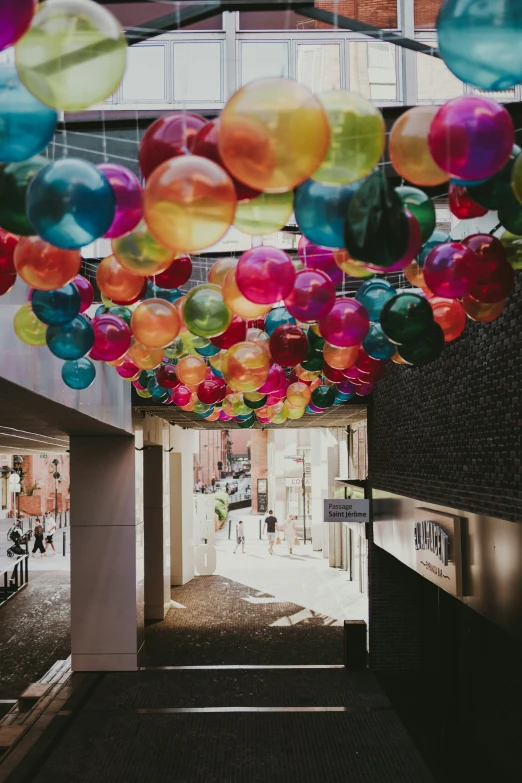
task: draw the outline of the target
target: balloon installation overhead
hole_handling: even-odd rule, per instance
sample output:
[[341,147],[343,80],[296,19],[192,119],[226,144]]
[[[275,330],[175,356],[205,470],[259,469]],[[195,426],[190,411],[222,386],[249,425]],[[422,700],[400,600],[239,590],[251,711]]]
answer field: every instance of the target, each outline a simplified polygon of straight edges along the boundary
[[[196,113],[175,112],[151,123],[142,140],[138,156],[142,179],[123,165],[108,160],[97,165],[73,156],[50,160],[47,151],[62,111],[80,111],[105,100],[116,90],[125,72],[127,45],[118,20],[105,8],[90,0],[54,0],[37,7],[35,0],[0,0],[0,51],[13,46],[15,63],[0,63],[0,295],[8,293],[19,278],[30,287],[28,298],[13,317],[16,336],[30,346],[48,349],[62,361],[62,382],[77,391],[94,384],[100,365],[106,363],[143,398],[180,408],[208,421],[234,422],[240,427],[290,422],[369,395],[392,361],[398,373],[436,361],[448,343],[460,338],[470,320],[484,325],[500,317],[514,286],[515,271],[522,268],[522,157],[508,110],[481,92],[508,90],[522,81],[520,4],[510,0],[485,3],[479,15],[475,0],[445,0],[438,15],[439,52],[446,66],[476,92],[451,99],[441,106],[418,106],[407,110],[393,123],[387,145],[384,120],[378,108],[357,93],[341,89],[315,95],[304,85],[283,77],[248,82],[230,98],[218,119],[208,120]],[[284,229],[293,212],[300,235],[295,254],[257,240],[238,258],[218,258],[198,285],[190,287],[194,256],[218,243],[231,228],[258,238]],[[434,204],[426,188],[447,186],[449,207],[455,218],[479,220],[493,210],[499,212],[496,236],[475,230],[457,240],[437,228]],[[96,281],[103,303],[93,303],[95,289],[81,271],[81,248],[104,236],[113,251],[98,264]],[[401,270],[412,288],[397,289],[386,276]],[[403,184],[394,188],[390,176],[394,171]],[[390,167],[379,165],[388,150]]]

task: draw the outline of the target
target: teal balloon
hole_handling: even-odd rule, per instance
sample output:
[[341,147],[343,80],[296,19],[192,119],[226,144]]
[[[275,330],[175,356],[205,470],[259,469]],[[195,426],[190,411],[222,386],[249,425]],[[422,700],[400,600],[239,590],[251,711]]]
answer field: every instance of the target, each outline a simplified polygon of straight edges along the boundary
[[372,280],[362,283],[357,292],[355,298],[358,302],[364,306],[368,313],[369,318],[371,322],[378,322],[382,308],[389,300],[395,296],[396,292],[393,286],[385,280]]
[[383,332],[388,339],[397,344],[410,344],[431,328],[434,322],[433,312],[428,300],[418,294],[410,293],[400,293],[386,303],[382,310],[380,320]]
[[440,10],[437,22],[438,43],[441,56],[447,67],[461,80],[482,90],[489,91],[504,91],[522,82],[522,59],[520,55],[520,43],[522,39],[522,8],[519,0],[445,0]]
[[214,412],[215,406],[213,405],[207,405],[207,410],[203,412],[200,412],[196,411],[196,405],[201,404],[202,403],[197,403],[194,406],[194,410],[200,418],[207,418]]
[[27,190],[34,176],[49,164],[49,160],[42,156],[38,155],[24,161],[7,164],[0,166],[0,227],[17,235],[24,236],[34,235],[34,230],[27,216],[26,207]]
[[169,393],[164,387],[160,386],[156,379],[155,375],[149,379],[146,387],[152,398],[155,402],[163,402],[169,397]]
[[418,257],[418,264],[422,267],[427,257],[433,248],[441,244],[451,241],[450,235],[439,229],[435,229],[427,242],[422,247]]
[[421,366],[435,361],[441,354],[445,346],[444,334],[439,324],[433,323],[430,328],[421,335],[411,342],[397,347],[399,355],[404,361],[416,366]]
[[367,334],[363,341],[362,346],[365,352],[372,358],[382,360],[388,360],[396,353],[396,345],[387,338],[382,329],[381,323],[371,323]]
[[52,353],[59,358],[65,360],[75,360],[81,358],[90,351],[94,343],[94,331],[91,324],[87,318],[82,315],[78,315],[68,323],[63,325],[50,325],[47,330],[46,335],[46,339],[47,345]]
[[108,308],[108,314],[115,315],[123,319],[130,328],[130,323],[132,315],[132,311],[128,307],[115,305]]
[[99,306],[98,307],[95,312],[95,317],[106,313],[108,312],[108,309],[103,304]]
[[62,249],[78,249],[92,242],[105,234],[111,225],[115,211],[115,200],[114,193],[105,176],[92,164],[83,160],[72,158],[63,158],[52,163],[42,170],[33,178],[27,193],[27,213],[36,233],[47,242]]
[[514,145],[509,159],[503,167],[491,177],[479,183],[472,183],[472,185],[467,187],[468,194],[471,199],[478,204],[491,210],[498,210],[501,206],[509,197],[513,195],[512,182],[512,175],[515,162],[518,157],[521,153],[521,149],[518,145]]
[[209,357],[215,355],[220,352],[221,349],[209,342],[209,344],[200,348],[195,349],[198,354],[204,357]]
[[296,325],[296,320],[288,311],[285,307],[278,307],[271,310],[265,317],[264,329],[270,337],[278,326],[289,324]]
[[165,289],[157,286],[149,279],[146,289],[145,294],[140,298],[145,299],[157,298],[164,299],[172,303],[183,296],[179,288],[170,289]]
[[78,289],[72,282],[58,289],[49,291],[34,290],[31,299],[31,305],[34,313],[40,321],[48,325],[55,324],[59,325],[69,323],[73,318],[79,314],[81,306],[81,298]]
[[338,248],[344,247],[344,222],[349,205],[359,186],[358,183],[340,186],[324,185],[313,180],[308,180],[296,189],[294,199],[294,213],[299,228],[306,238],[314,243],[325,247]]
[[147,388],[149,382],[152,378],[156,378],[156,370],[142,370],[137,378],[138,382],[142,387]]
[[94,382],[96,375],[96,369],[94,363],[89,359],[85,357],[75,360],[69,360],[64,362],[61,372],[63,382],[70,388],[77,390],[82,390],[87,388]]
[[325,409],[333,405],[335,399],[336,393],[333,387],[325,385],[322,385],[315,388],[312,392],[311,402],[318,408]]
[[396,192],[399,196],[404,207],[410,211],[413,216],[417,219],[421,232],[422,241],[425,242],[429,239],[436,226],[436,216],[434,203],[430,197],[423,191],[417,187],[403,185],[396,188]]
[[45,149],[53,137],[58,117],[56,111],[38,101],[21,82],[15,65],[10,63],[0,64],[0,162],[14,162],[25,161]]

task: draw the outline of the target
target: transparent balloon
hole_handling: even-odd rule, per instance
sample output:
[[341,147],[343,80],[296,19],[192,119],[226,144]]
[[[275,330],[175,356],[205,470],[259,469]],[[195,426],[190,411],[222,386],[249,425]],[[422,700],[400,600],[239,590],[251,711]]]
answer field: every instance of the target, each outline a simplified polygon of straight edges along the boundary
[[36,236],[22,237],[17,245],[14,255],[14,262],[17,273],[28,285],[36,289],[49,291],[59,288],[72,281],[79,271],[81,262],[81,256],[79,250],[67,250],[56,247]]
[[134,311],[131,320],[132,333],[141,344],[151,348],[162,348],[169,345],[177,336],[180,330],[180,318],[176,309],[172,304],[162,299],[151,299],[143,301]]
[[183,319],[188,329],[197,335],[210,338],[223,334],[231,324],[233,315],[224,301],[221,289],[210,284],[195,286],[186,296],[183,308]]
[[58,117],[57,113],[53,109],[37,100],[21,82],[15,65],[10,63],[0,63],[0,162],[15,162],[24,161],[45,149],[53,137]]
[[96,375],[96,370],[95,366],[91,360],[85,357],[75,360],[71,360],[65,361],[62,367],[61,374],[63,382],[70,388],[77,390],[83,390],[91,386],[95,379]]
[[111,244],[113,253],[120,264],[133,273],[145,277],[156,274],[157,284],[161,286],[159,275],[169,269],[175,257],[175,252],[157,241],[148,230],[146,224],[142,221],[133,231],[122,237],[113,239]]
[[32,346],[42,346],[46,344],[46,337],[47,325],[38,319],[32,308],[31,303],[27,302],[20,307],[17,311],[14,318],[14,329],[17,336],[25,343]]
[[228,349],[223,358],[222,369],[225,380],[235,391],[255,391],[262,387],[268,377],[270,366],[270,359],[266,352],[260,344],[245,341],[237,344]]

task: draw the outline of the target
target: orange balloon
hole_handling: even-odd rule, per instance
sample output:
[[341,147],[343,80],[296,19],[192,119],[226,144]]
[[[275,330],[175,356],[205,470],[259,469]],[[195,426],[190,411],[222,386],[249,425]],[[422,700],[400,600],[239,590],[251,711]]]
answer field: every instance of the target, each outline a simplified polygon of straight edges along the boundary
[[450,299],[436,296],[430,298],[429,302],[433,312],[434,319],[443,330],[445,342],[449,342],[458,338],[462,333],[466,324],[466,313],[461,304],[455,299]]
[[417,262],[413,261],[404,268],[404,274],[406,278],[414,287],[421,288],[429,297],[434,295],[425,282],[423,271]]
[[310,386],[311,391],[312,391],[319,386],[322,385],[322,381],[320,377],[317,377],[311,381]]
[[120,302],[134,302],[139,297],[144,286],[144,278],[135,274],[120,264],[114,256],[109,256],[100,262],[96,274],[96,280],[101,292],[110,299]]
[[16,271],[23,281],[35,289],[47,291],[57,289],[72,281],[75,276],[79,273],[81,261],[81,255],[79,250],[69,250],[61,249],[49,244],[37,236],[27,236],[20,239],[14,251],[14,264]]
[[505,299],[495,303],[482,303],[467,294],[462,300],[462,306],[470,319],[478,322],[485,323],[491,322],[497,319],[501,314],[506,303]]
[[425,186],[435,186],[448,181],[449,175],[436,164],[429,150],[427,139],[433,117],[439,111],[439,106],[425,105],[412,108],[403,113],[395,122],[392,128],[389,141],[389,147],[390,159],[397,173],[414,185]]
[[271,310],[272,305],[262,305],[251,302],[242,295],[237,286],[236,279],[236,271],[233,267],[226,276],[224,280],[222,288],[224,301],[233,313],[247,320],[249,320],[264,316]]
[[163,352],[162,348],[158,349],[152,349],[143,345],[137,341],[134,341],[127,353],[129,359],[138,367],[142,370],[154,369],[161,364],[163,357]]
[[209,415],[205,417],[206,421],[214,421],[218,419],[220,413],[219,409],[215,408],[210,415]]
[[348,347],[335,347],[326,342],[324,343],[323,350],[324,361],[331,367],[337,369],[346,369],[354,365],[358,355],[360,346],[359,345]]
[[189,355],[181,358],[176,366],[176,374],[181,383],[192,385],[197,385],[205,379],[207,372],[207,367],[203,358],[195,356]]
[[121,357],[115,360],[109,361],[107,361],[107,365],[108,364],[115,367],[121,366],[124,362],[128,361],[128,357],[126,354]]
[[155,169],[147,182],[144,194],[144,214],[151,233],[163,244],[173,249],[187,252],[204,249],[218,242],[231,226],[234,219],[237,201],[235,188],[231,178],[223,168],[216,163],[200,156],[188,155],[173,158],[166,161]]
[[215,262],[209,271],[208,278],[209,283],[222,287],[225,278],[229,271],[237,266],[238,260],[232,257],[226,257]]
[[407,365],[408,363],[400,356],[398,352],[397,352],[391,357],[391,361],[392,361],[397,364],[402,365]]
[[307,382],[313,381],[319,377],[320,372],[313,372],[305,370],[300,364],[295,367],[296,374],[300,380]]
[[192,411],[194,407],[194,405],[198,402],[198,398],[196,393],[193,393],[188,404],[184,406],[180,406],[181,409],[185,411]]
[[256,391],[265,383],[268,377],[270,366],[270,356],[260,343],[244,342],[235,343],[227,350],[222,363],[222,369],[223,375],[228,384],[236,391]]
[[260,191],[284,192],[292,189],[310,177],[322,162],[329,148],[331,130],[325,110],[318,98],[306,87],[292,80],[283,78],[269,78],[250,82],[234,94],[225,107],[221,115],[219,125],[219,151],[227,170],[240,181]]
[[170,249],[164,246],[153,237],[143,220],[133,231],[119,238],[112,240],[111,245],[114,256],[124,267],[135,274],[143,277],[152,276],[168,269],[177,254]]
[[287,391],[287,400],[290,405],[296,408],[303,408],[310,402],[311,396],[311,391],[309,386],[303,382],[296,382],[289,385]]
[[131,329],[136,339],[144,345],[150,348],[163,348],[170,344],[178,335],[180,328],[180,318],[176,309],[168,300],[154,298],[143,301],[134,311],[131,318]]

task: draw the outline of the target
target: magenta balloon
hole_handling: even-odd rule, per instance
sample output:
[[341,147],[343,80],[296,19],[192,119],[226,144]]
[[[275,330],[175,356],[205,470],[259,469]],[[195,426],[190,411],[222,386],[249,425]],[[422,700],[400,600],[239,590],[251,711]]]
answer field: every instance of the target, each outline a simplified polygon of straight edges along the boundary
[[226,413],[222,408],[219,413],[219,420],[224,421],[228,421],[232,419],[232,417]]
[[320,408],[315,405],[314,403],[310,402],[309,401],[308,406],[314,413],[324,413],[325,408]]
[[103,314],[93,318],[91,322],[95,334],[94,344],[89,354],[90,358],[95,360],[112,361],[119,359],[126,353],[131,344],[132,339],[132,335],[129,327],[123,319],[118,316],[109,314]]
[[343,394],[351,394],[356,393],[357,387],[349,381],[344,381],[337,384],[338,391]]
[[270,394],[275,390],[281,388],[286,378],[284,371],[278,364],[274,363],[270,368],[268,377],[265,383],[257,391],[261,394]]
[[343,278],[343,273],[335,261],[334,253],[333,249],[317,245],[309,241],[306,237],[302,236],[298,244],[298,256],[307,268],[320,270],[329,276],[335,286],[341,285]]
[[266,246],[260,246],[247,251],[241,256],[236,269],[236,280],[237,286],[245,298],[257,304],[273,304],[289,296],[293,287],[296,275],[295,268],[289,255],[282,250]]
[[123,236],[133,230],[138,224],[142,218],[142,189],[140,181],[134,173],[122,165],[111,163],[103,163],[96,166],[101,171],[108,181],[114,194],[116,206],[113,222],[105,235],[106,238],[115,238]]
[[171,398],[172,402],[179,406],[187,405],[191,398],[192,394],[190,390],[184,385],[180,385],[173,389],[171,393]]
[[33,17],[36,8],[37,0],[0,0],[0,51],[12,45],[22,37],[27,30]]
[[369,330],[369,319],[368,314],[364,306],[354,299],[344,298],[338,298],[327,316],[319,321],[319,329],[322,337],[329,343],[337,347],[349,347],[361,343]]
[[298,272],[295,279],[294,287],[289,297],[284,300],[285,307],[292,316],[303,322],[314,322],[327,315],[335,301],[335,288],[331,279],[325,272],[315,269],[306,269]]
[[514,127],[510,115],[503,106],[492,100],[484,97],[468,95],[451,99],[439,109],[432,121],[428,135],[428,144],[432,156],[441,169],[454,177],[469,180],[476,180],[489,178],[503,167],[510,157],[515,140]]
[[374,264],[364,264],[365,267],[378,273],[385,273],[399,271],[403,269],[417,257],[422,245],[422,235],[419,223],[418,221],[409,210],[405,209],[404,211],[408,221],[409,231],[409,239],[407,249],[403,257],[390,267],[380,267]]
[[[139,369],[131,360],[125,360],[121,366],[116,367],[117,374],[121,377],[127,379],[131,378],[141,371]],[[144,388],[140,386],[135,388]]]
[[363,384],[356,388],[356,394],[359,396],[366,396],[372,393],[374,387],[374,383],[373,382],[371,383]]
[[72,281],[79,291],[81,302],[80,313],[84,313],[92,304],[94,297],[94,292],[91,283],[81,275],[77,275]]
[[456,242],[450,242],[438,245],[428,254],[423,267],[424,280],[429,289],[439,296],[450,298],[460,298],[468,294],[477,282],[480,266],[479,260],[474,252],[463,244]]
[[140,384],[138,380],[136,380],[132,382],[132,385],[137,389],[142,391],[146,389],[147,388]]

